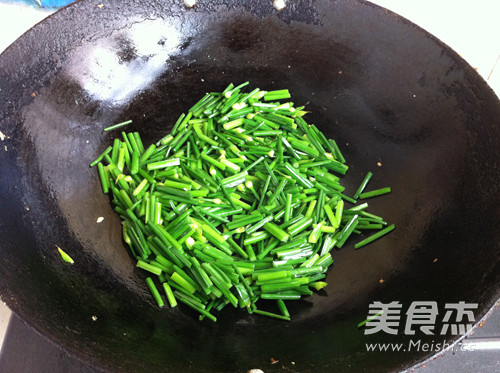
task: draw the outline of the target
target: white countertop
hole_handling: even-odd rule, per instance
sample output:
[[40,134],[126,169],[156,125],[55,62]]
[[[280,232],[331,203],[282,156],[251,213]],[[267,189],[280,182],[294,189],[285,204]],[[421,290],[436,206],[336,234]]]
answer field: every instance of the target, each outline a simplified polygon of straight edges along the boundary
[[[411,1],[399,0],[372,0],[372,2],[389,9],[401,15],[422,27],[448,45],[464,58],[484,78],[500,98],[500,0],[477,0],[473,2],[468,0],[426,0]],[[39,9],[18,4],[10,4],[0,1],[0,53],[31,27],[53,13],[54,9]],[[0,301],[0,349],[2,344],[10,316],[10,310]]]

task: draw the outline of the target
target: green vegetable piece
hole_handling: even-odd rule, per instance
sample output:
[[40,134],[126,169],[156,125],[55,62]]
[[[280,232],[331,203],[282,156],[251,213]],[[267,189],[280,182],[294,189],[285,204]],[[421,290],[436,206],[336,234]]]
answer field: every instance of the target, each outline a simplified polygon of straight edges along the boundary
[[362,193],[359,196],[360,199],[364,199],[373,197],[389,193],[391,192],[391,188],[389,187],[384,187],[386,188],[382,188],[368,192]]
[[59,247],[56,244],[56,246],[61,257],[65,262],[72,264],[74,264],[74,260],[65,252]]
[[179,166],[180,164],[180,159],[178,158],[172,158],[174,159],[169,159],[167,160],[149,163],[148,162],[147,167],[148,171],[164,168],[168,167]]
[[90,167],[93,167],[104,159],[113,149],[112,145],[111,147],[110,145],[103,153],[90,164]]
[[164,302],[156,286],[153,281],[150,277],[147,277],[146,279],[146,283],[157,304],[160,308],[164,307]]
[[379,231],[365,239],[355,244],[355,249],[357,249],[368,244],[385,235],[393,230],[394,230],[395,226],[396,225],[392,224],[387,227]]
[[132,120],[126,120],[128,121],[121,122],[117,124],[109,126],[103,129],[104,132],[110,131],[115,129],[120,128],[129,124],[132,123]]
[[291,236],[293,236],[299,233],[307,228],[313,223],[313,219],[312,218],[304,217],[296,223],[287,228],[288,231]]
[[345,242],[349,237],[359,223],[358,216],[359,215],[354,215],[350,220],[344,227],[340,233],[337,244],[335,245],[339,248],[341,248]]
[[187,291],[192,294],[195,293],[196,289],[196,288],[183,277],[176,272],[174,272],[171,277],[171,280],[178,284]]
[[360,195],[363,191],[373,175],[371,172],[368,172],[361,183],[356,192],[354,195],[354,199],[358,199]]
[[159,268],[149,264],[139,259],[136,265],[139,268],[141,268],[154,274],[159,275],[162,273],[162,270]]
[[290,317],[289,316],[285,316],[270,312],[257,309],[256,308],[253,312],[256,314],[258,314],[269,317],[283,320],[290,321]]
[[279,90],[269,91],[265,93],[264,98],[265,101],[272,101],[284,99],[287,99],[291,97],[290,93],[288,89],[281,89],[283,90]]
[[103,193],[107,194],[109,191],[109,181],[108,173],[105,169],[103,165],[100,162],[96,165],[98,165],[98,171],[102,187]]

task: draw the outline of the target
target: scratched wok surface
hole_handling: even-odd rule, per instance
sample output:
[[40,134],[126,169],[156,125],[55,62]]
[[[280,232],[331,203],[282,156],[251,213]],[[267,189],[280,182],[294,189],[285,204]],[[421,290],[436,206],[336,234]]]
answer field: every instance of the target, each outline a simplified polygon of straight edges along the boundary
[[[380,372],[403,369],[425,358],[430,352],[378,353],[366,352],[366,342],[407,342],[411,339],[436,340],[417,329],[414,337],[404,335],[405,312],[413,301],[432,301],[439,305],[462,301],[478,304],[476,319],[487,312],[499,295],[499,169],[498,162],[500,106],[498,99],[470,66],[438,40],[401,17],[364,1],[289,1],[284,11],[277,13],[269,1],[199,1],[195,9],[185,9],[181,2],[114,0],[101,3],[83,0],[58,12],[26,33],[0,56],[0,129],[4,136],[0,151],[0,292],[2,299],[34,328],[79,357],[108,371],[239,372],[258,367],[268,372],[284,370],[305,372],[358,371]],[[217,323],[198,321],[196,314],[185,307],[158,310],[122,241],[119,218],[112,210],[108,197],[101,193],[97,173],[87,166],[120,132],[103,133],[103,127],[132,118],[130,129],[140,131],[147,145],[167,133],[176,119],[207,91],[222,90],[228,83],[248,81],[265,90],[289,88],[297,105],[307,104],[308,119],[340,144],[350,168],[343,182],[351,196],[368,170],[374,173],[369,189],[392,186],[392,194],[369,201],[371,211],[396,224],[396,231],[362,250],[354,250],[352,241],[334,254],[335,265],[328,275],[325,291],[290,305],[293,321],[286,323],[225,308]],[[367,317],[369,303],[398,301],[404,306],[397,336],[382,332],[367,336],[356,325]],[[75,265],[65,265],[56,251],[56,244],[72,255]],[[439,338],[452,341],[458,338],[449,333]],[[434,332],[440,334],[439,316]]]

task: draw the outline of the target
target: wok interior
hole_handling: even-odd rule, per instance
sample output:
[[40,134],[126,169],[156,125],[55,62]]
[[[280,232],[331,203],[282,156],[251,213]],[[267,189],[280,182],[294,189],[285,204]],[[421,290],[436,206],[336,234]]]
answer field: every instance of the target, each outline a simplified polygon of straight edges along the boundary
[[[293,20],[299,5],[277,17],[269,10],[256,12],[237,7],[218,12],[202,11],[159,17],[128,7],[103,10],[123,15],[112,22],[108,31],[81,41],[68,40],[69,52],[30,99],[20,99],[20,112],[7,118],[12,134],[8,152],[2,153],[2,255],[3,297],[12,308],[43,333],[82,357],[116,370],[147,371],[164,368],[170,371],[243,371],[253,367],[281,370],[283,366],[301,371],[363,370],[382,371],[404,367],[424,357],[422,353],[376,355],[365,352],[365,342],[406,340],[404,335],[366,337],[356,324],[365,319],[371,301],[399,301],[408,307],[412,301],[479,302],[478,315],[487,311],[498,294],[498,212],[492,207],[498,199],[498,169],[492,169],[498,139],[499,102],[464,62],[424,32],[366,3],[318,2],[315,9],[320,13]],[[101,193],[97,172],[87,166],[120,132],[103,133],[101,128],[131,118],[133,122],[126,131],[139,131],[147,146],[167,133],[177,118],[208,91],[220,91],[228,84],[246,82],[266,90],[289,88],[294,102],[311,112],[305,118],[338,142],[350,168],[343,182],[351,196],[368,170],[374,173],[369,189],[392,186],[392,194],[368,201],[372,212],[397,225],[393,234],[363,249],[354,251],[352,242],[333,254],[335,263],[328,275],[326,291],[289,305],[293,320],[288,323],[251,315],[242,310],[224,309],[217,323],[199,322],[195,313],[183,306],[159,311],[144,285],[144,274],[134,268],[134,261],[122,243],[120,220],[112,210],[109,198]],[[58,245],[76,260],[73,266],[63,264],[54,246]],[[270,358],[280,359],[280,364],[269,365]],[[55,27],[55,19],[44,27]],[[87,3],[76,4],[84,10]]]

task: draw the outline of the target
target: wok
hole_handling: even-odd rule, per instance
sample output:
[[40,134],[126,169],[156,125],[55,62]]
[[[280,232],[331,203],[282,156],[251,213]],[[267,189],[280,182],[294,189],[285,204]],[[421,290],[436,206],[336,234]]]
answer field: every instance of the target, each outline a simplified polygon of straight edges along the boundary
[[[267,372],[284,370],[304,372],[361,371],[378,372],[405,369],[434,352],[367,353],[365,342],[406,342],[411,338],[453,341],[458,336],[417,333],[414,337],[403,334],[403,320],[396,336],[385,333],[367,335],[356,325],[367,318],[369,303],[398,301],[407,309],[413,301],[435,301],[439,306],[460,301],[477,304],[476,320],[487,312],[499,295],[499,167],[498,163],[500,107],[498,99],[476,72],[446,45],[401,17],[365,1],[289,1],[282,13],[274,10],[270,1],[201,1],[192,9],[186,9],[181,2],[116,0],[99,2],[83,0],[54,14],[21,37],[0,56],[0,129],[4,137],[0,154],[0,294],[9,307],[40,332],[75,355],[107,371],[236,372],[258,367]],[[326,291],[291,305],[292,321],[288,323],[249,315],[245,311],[223,310],[217,323],[198,320],[197,315],[184,307],[158,310],[122,241],[119,218],[113,212],[108,197],[101,193],[96,170],[87,166],[120,132],[103,133],[103,127],[132,118],[131,130],[139,130],[148,144],[167,133],[178,116],[206,92],[221,90],[229,83],[247,81],[263,89],[289,88],[297,105],[307,104],[308,120],[339,143],[351,168],[343,181],[352,196],[367,170],[374,173],[370,188],[392,186],[392,194],[369,201],[371,211],[396,224],[395,232],[365,248],[355,251],[352,243],[334,253],[335,267],[328,274]],[[60,260],[56,244],[74,258],[72,267]]]

